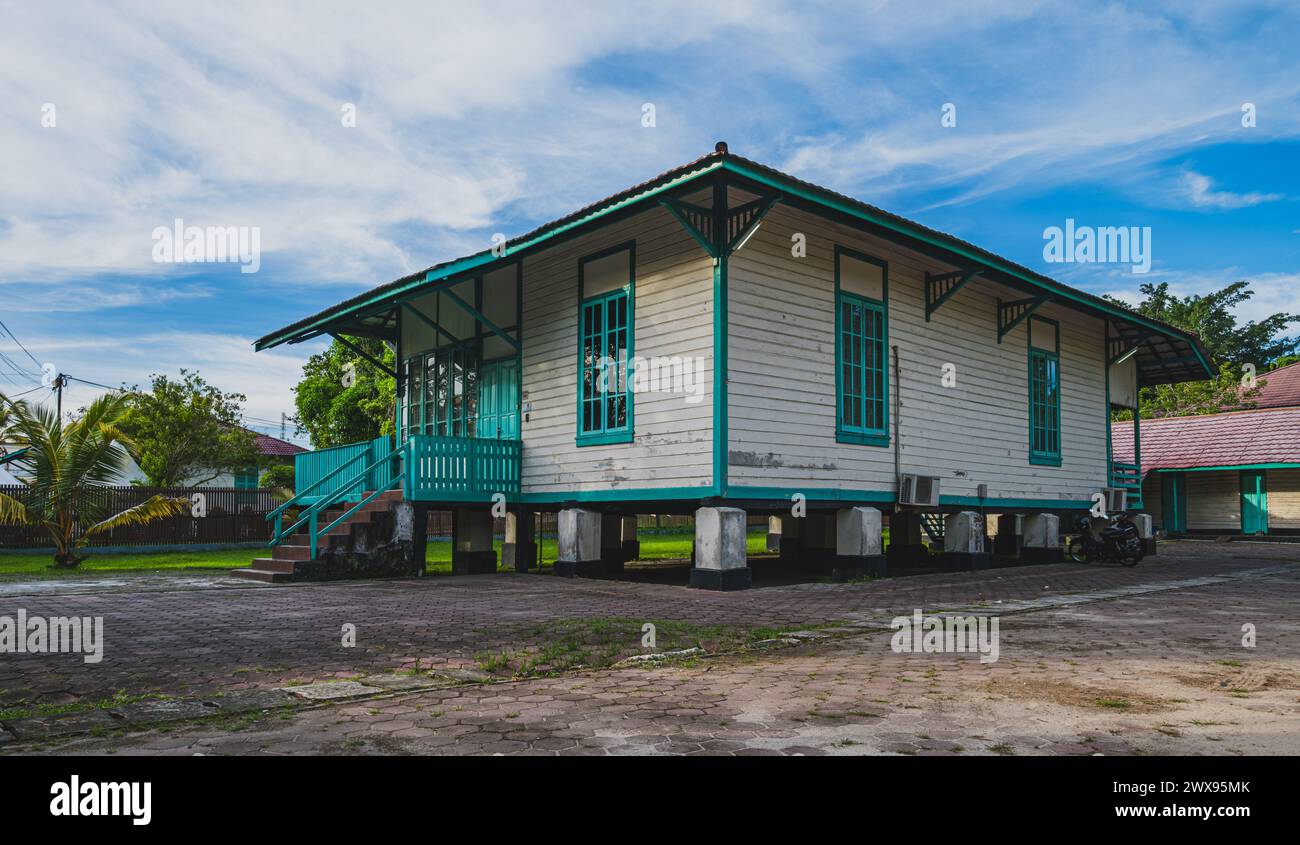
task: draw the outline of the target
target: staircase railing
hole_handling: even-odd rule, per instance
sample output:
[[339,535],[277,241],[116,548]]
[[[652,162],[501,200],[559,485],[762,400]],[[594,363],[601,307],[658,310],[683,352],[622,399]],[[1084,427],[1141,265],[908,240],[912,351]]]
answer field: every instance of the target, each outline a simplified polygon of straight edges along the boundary
[[[386,491],[402,484],[406,476],[406,460],[402,460],[403,469],[395,475],[392,471],[394,459],[403,458],[407,447],[405,442],[367,463],[359,471],[345,476],[345,471],[380,451],[372,448],[359,452],[266,515],[266,519],[275,521],[274,536],[268,545],[277,546],[306,523],[308,527],[311,558],[316,558],[319,539]],[[319,513],[343,499],[359,487],[374,486],[372,491],[321,530],[318,526]],[[283,527],[283,516],[286,510],[295,504],[308,506],[289,527]],[[341,476],[347,479],[332,487],[325,487],[325,483]],[[329,490],[321,494],[317,490]]]
[[1123,489],[1127,491],[1127,507],[1132,510],[1141,510],[1144,505],[1143,499],[1141,471],[1139,465],[1112,461],[1110,476],[1110,487]]
[[920,525],[933,542],[942,542],[944,538],[944,519],[942,514],[928,513],[922,513],[920,516]]

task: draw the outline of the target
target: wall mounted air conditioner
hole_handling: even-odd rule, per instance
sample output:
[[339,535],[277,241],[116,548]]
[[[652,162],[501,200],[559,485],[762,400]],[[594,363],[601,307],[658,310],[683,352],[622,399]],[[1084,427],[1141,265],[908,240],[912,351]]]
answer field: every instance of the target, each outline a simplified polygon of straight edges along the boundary
[[940,478],[936,476],[931,476],[912,474],[900,474],[899,479],[898,500],[900,504],[937,507],[939,503]]

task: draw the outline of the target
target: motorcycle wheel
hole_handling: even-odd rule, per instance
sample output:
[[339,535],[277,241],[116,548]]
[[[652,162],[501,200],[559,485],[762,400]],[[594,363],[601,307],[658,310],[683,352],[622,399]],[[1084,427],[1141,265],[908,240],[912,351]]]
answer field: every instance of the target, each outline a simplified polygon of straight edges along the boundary
[[1084,545],[1080,538],[1075,537],[1070,539],[1066,547],[1065,556],[1070,560],[1077,563],[1087,563],[1088,560]]
[[1136,567],[1141,561],[1143,556],[1143,552],[1140,545],[1136,545],[1133,549],[1131,554],[1121,558],[1120,562],[1126,567]]

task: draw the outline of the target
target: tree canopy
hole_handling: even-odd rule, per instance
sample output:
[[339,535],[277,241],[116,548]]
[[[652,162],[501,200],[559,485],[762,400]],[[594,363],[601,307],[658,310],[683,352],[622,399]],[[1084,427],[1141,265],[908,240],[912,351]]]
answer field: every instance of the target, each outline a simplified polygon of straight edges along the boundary
[[[371,439],[395,433],[395,378],[381,372],[372,364],[335,339],[326,350],[312,356],[304,366],[302,379],[295,388],[298,430],[308,434],[314,447],[319,449]],[[352,342],[390,369],[394,367],[395,353],[379,339],[357,338]]]
[[[1138,313],[1196,333],[1220,370],[1215,378],[1204,381],[1142,388],[1140,400],[1141,415],[1148,418],[1216,413],[1228,407],[1250,407],[1258,388],[1249,386],[1247,365],[1253,365],[1257,375],[1265,379],[1267,371],[1295,360],[1294,354],[1300,347],[1300,336],[1287,336],[1288,329],[1300,321],[1300,315],[1278,312],[1258,321],[1239,322],[1232,309],[1252,298],[1253,292],[1246,281],[1238,281],[1211,293],[1179,297],[1170,293],[1168,283],[1145,284],[1139,289],[1144,298],[1135,308]],[[1121,412],[1116,418],[1130,417],[1129,412]]]
[[226,472],[233,472],[259,461],[253,434],[241,426],[242,405],[247,399],[242,393],[227,393],[208,383],[196,372],[181,369],[178,380],[159,374],[151,375],[150,390],[132,389],[128,408],[120,421],[120,428],[132,441],[132,453],[151,485],[160,487],[197,486],[210,481]]

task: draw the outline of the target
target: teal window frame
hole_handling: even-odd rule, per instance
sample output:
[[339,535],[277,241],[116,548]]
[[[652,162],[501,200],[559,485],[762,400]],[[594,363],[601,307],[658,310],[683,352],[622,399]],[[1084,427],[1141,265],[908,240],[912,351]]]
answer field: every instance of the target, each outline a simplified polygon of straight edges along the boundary
[[[577,353],[577,377],[575,385],[576,446],[589,446],[633,443],[634,438],[634,394],[632,388],[632,371],[635,346],[635,274],[636,262],[635,241],[627,241],[579,258],[578,267]],[[623,389],[621,393],[606,391],[596,398],[584,396],[588,378],[596,379],[602,368],[589,364],[585,353],[589,340],[597,336],[596,349],[607,349],[610,335],[618,332],[625,332],[625,360],[623,364]],[[585,296],[585,267],[589,262],[620,253],[627,252],[629,279],[626,286],[589,297]],[[622,397],[625,411],[623,424],[612,426],[608,425],[610,402],[616,397]],[[611,325],[610,314],[618,312],[609,306],[625,302],[625,325]],[[587,313],[599,307],[601,327],[595,332],[587,332]],[[587,421],[584,404],[599,409],[599,426],[584,425]]]
[[[881,447],[890,445],[888,309],[888,262],[870,255],[837,245],[834,252],[836,442]],[[843,256],[880,266],[882,273],[882,298],[878,300],[843,291],[841,287],[841,260]],[[844,317],[846,309],[860,309],[864,318],[870,317],[873,327],[879,326],[879,337],[865,330],[859,333],[845,331]],[[853,360],[847,362],[848,367],[859,368],[863,371],[857,381],[863,389],[857,394],[846,393],[846,345],[852,347]],[[855,420],[846,421],[846,402],[851,409],[854,403],[861,403]],[[877,406],[873,415],[879,425],[868,425],[868,403]],[[868,374],[874,376],[875,395],[868,395]],[[869,354],[871,344],[876,346],[874,357]],[[878,367],[868,366],[873,358]]]
[[[446,346],[407,358],[406,433],[466,438],[477,436],[478,396],[478,377],[481,363],[474,353],[456,347]],[[459,365],[458,375],[455,365]]]
[[[1060,335],[1059,321],[1032,315],[1026,323],[1028,400],[1028,438],[1029,464],[1060,467],[1062,462]],[[1033,327],[1035,322],[1051,325],[1055,338],[1054,348],[1051,352],[1033,346]]]

